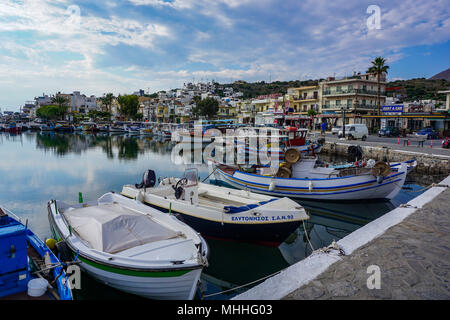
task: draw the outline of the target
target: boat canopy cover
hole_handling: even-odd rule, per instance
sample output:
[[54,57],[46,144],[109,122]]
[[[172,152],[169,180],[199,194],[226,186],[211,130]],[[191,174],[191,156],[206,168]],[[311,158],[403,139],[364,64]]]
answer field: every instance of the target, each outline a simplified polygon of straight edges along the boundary
[[82,239],[88,242],[93,249],[112,254],[147,243],[175,238],[182,234],[166,227],[155,221],[150,217],[132,210],[119,204],[115,203],[113,204],[100,204],[102,205],[67,210],[64,214],[72,228]]

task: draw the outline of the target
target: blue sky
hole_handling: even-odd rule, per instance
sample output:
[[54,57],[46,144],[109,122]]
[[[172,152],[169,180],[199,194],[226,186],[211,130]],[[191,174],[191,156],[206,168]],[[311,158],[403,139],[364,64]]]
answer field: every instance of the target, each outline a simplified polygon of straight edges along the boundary
[[[391,1],[337,0],[333,1],[299,0],[116,0],[112,1],[70,0],[3,0],[0,4],[0,109],[16,109],[26,101],[44,93],[81,91],[88,95],[101,95],[106,92],[131,93],[141,88],[152,92],[179,87],[185,82],[215,80],[223,83],[238,80],[255,81],[313,79],[334,75],[340,76],[366,70],[373,58],[379,55],[386,57],[391,68],[388,75],[392,79],[407,79],[417,77],[429,77],[450,67],[450,7],[447,0],[415,0]],[[375,12],[366,10],[371,4],[380,7],[380,29],[372,29],[367,22]]]

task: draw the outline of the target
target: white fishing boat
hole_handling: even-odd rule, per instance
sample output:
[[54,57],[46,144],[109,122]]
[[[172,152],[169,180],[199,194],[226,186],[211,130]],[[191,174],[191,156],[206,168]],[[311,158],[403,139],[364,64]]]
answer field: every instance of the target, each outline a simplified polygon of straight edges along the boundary
[[52,124],[41,124],[39,128],[41,132],[42,131],[53,131],[55,130],[55,126]]
[[289,127],[281,129],[258,127],[245,127],[236,129],[236,135],[219,137],[215,138],[215,146],[216,152],[223,154],[235,148],[236,154],[251,159],[275,159],[284,160],[284,154],[287,149],[294,148],[301,152],[302,156],[319,154],[322,149],[322,144],[311,140],[307,140],[308,129]]
[[124,131],[130,134],[140,134],[140,128],[138,126],[134,125],[124,125]]
[[318,158],[314,156],[301,157],[299,150],[291,149],[286,152],[286,158],[290,162],[281,164],[278,168],[253,166],[251,170],[222,164],[215,162],[214,174],[216,179],[239,189],[246,189],[256,192],[276,196],[333,201],[371,199],[393,199],[403,187],[407,172],[407,163],[402,163],[397,171],[392,170],[388,164],[379,161],[372,167],[329,168],[315,166]]
[[298,228],[302,221],[309,218],[303,207],[296,202],[287,198],[280,198],[268,196],[246,191],[239,190],[202,183],[198,181],[198,173],[196,169],[188,169],[182,179],[172,177],[162,179],[155,188],[155,173],[150,170],[145,173],[143,181],[140,185],[124,185],[121,194],[128,197],[137,199],[157,209],[179,215],[182,220],[206,237],[253,242],[270,245],[278,245],[286,239],[294,230]]
[[208,247],[203,238],[190,227],[175,217],[156,210],[134,200],[112,193],[107,193],[94,202],[71,205],[55,200],[48,203],[49,220],[53,233],[58,240],[64,240],[69,250],[81,260],[80,267],[95,279],[119,290],[153,299],[193,299],[203,267],[207,264]]

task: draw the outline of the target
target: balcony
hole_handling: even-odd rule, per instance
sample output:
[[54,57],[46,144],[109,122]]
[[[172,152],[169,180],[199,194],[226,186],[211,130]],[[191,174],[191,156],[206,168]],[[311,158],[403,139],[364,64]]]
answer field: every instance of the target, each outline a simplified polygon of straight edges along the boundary
[[[324,96],[332,96],[350,94],[358,94],[373,95],[377,96],[378,93],[377,90],[357,89],[348,89],[344,90],[325,90],[324,92]],[[386,92],[384,91],[380,91],[380,95],[383,96],[384,96]]]
[[331,105],[322,105],[322,109],[325,110],[331,110],[329,109],[337,110],[341,110],[342,107],[348,109],[348,110],[353,109],[364,109],[377,110],[378,106],[377,105],[369,104],[343,104],[339,105],[333,104],[329,104]]
[[313,100],[317,100],[319,99],[318,96],[308,96],[306,97],[293,97],[293,100],[296,101],[302,101]]

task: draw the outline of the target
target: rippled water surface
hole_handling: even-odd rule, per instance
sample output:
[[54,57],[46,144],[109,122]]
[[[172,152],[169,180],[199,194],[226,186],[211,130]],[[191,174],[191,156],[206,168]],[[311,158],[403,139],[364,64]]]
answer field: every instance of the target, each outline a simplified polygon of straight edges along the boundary
[[[123,135],[111,136],[107,135],[63,134],[27,132],[19,135],[0,133],[0,203],[21,217],[27,219],[30,227],[43,239],[51,236],[47,218],[46,204],[51,199],[56,199],[71,203],[78,202],[78,193],[82,192],[85,201],[94,200],[109,191],[120,192],[124,184],[136,183],[140,181],[144,170],[152,169],[161,177],[183,175],[185,166],[173,164],[171,157],[172,143],[159,141],[148,138]],[[210,247],[210,266],[205,269],[197,299],[203,294],[206,299],[227,299],[249,287],[222,294],[215,294],[256,280],[280,270],[302,259],[312,252],[305,233],[302,226],[277,248],[267,247],[253,244],[227,241],[207,240]],[[338,203],[325,203],[309,201],[300,201],[312,218],[305,223],[307,235],[315,249],[328,245],[333,240],[338,240],[367,223],[420,194],[421,184],[413,181],[422,181],[421,177],[412,176],[405,190],[390,202]],[[82,277],[82,290],[75,295],[81,299],[141,299],[99,284],[87,276]],[[208,169],[206,165],[202,165],[198,167],[201,179],[208,177]]]

